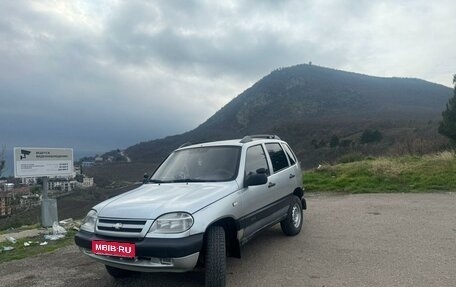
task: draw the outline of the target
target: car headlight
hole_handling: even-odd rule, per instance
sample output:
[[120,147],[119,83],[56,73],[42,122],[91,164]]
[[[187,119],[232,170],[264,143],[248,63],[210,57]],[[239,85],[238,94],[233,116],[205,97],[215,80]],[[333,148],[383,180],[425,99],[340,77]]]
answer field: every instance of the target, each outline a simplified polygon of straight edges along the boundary
[[193,224],[193,218],[190,214],[182,212],[177,213],[171,213],[160,216],[159,218],[155,220],[148,233],[171,234],[184,232],[190,229]]
[[83,220],[80,228],[83,230],[91,232],[94,232],[95,230],[95,226],[97,218],[97,212],[94,210],[90,210],[87,215]]

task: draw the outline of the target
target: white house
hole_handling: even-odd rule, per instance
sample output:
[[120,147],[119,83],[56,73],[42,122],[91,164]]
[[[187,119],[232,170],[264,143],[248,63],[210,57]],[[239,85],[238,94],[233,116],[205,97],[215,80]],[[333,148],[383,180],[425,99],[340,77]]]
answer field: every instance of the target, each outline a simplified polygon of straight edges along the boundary
[[66,179],[50,179],[48,182],[48,189],[51,190],[68,191],[72,191],[76,186],[78,181]]
[[81,188],[89,188],[93,186],[94,184],[94,178],[92,177],[85,177],[84,175],[82,182],[77,182],[77,186]]

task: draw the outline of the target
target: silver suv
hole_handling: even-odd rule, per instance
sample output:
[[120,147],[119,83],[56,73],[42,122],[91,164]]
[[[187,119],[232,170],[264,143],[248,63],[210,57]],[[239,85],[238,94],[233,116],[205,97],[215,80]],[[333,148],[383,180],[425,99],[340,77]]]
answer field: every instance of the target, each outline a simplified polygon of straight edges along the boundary
[[93,207],[84,220],[80,230],[74,238],[83,253],[105,265],[109,274],[116,278],[128,276],[134,271],[147,272],[182,272],[192,270],[198,265],[204,267],[206,286],[225,286],[226,255],[240,258],[242,246],[262,230],[278,223],[286,235],[293,236],[300,232],[303,220],[302,210],[307,208],[303,197],[302,174],[299,162],[288,144],[273,135],[247,136],[240,140],[221,141],[183,146],[174,151],[140,187],[105,201]]

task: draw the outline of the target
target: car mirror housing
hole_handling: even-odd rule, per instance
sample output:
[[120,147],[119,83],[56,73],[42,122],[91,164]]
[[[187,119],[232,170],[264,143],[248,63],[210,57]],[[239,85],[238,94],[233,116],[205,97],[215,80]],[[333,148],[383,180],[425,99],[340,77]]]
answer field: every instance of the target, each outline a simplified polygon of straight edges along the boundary
[[268,180],[266,174],[264,173],[257,174],[248,175],[245,181],[245,185],[246,187],[251,186],[256,186],[266,184]]

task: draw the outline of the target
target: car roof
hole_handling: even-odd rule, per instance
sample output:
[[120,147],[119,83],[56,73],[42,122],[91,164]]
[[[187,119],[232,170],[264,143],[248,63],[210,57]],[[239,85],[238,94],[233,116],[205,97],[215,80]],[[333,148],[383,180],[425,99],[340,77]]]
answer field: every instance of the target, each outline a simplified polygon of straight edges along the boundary
[[192,148],[201,147],[224,146],[237,146],[252,145],[260,143],[263,143],[268,142],[266,143],[275,142],[284,142],[277,137],[275,138],[259,138],[247,136],[242,139],[237,139],[227,140],[208,142],[193,144],[185,144],[183,145],[179,148],[177,150],[189,149]]

